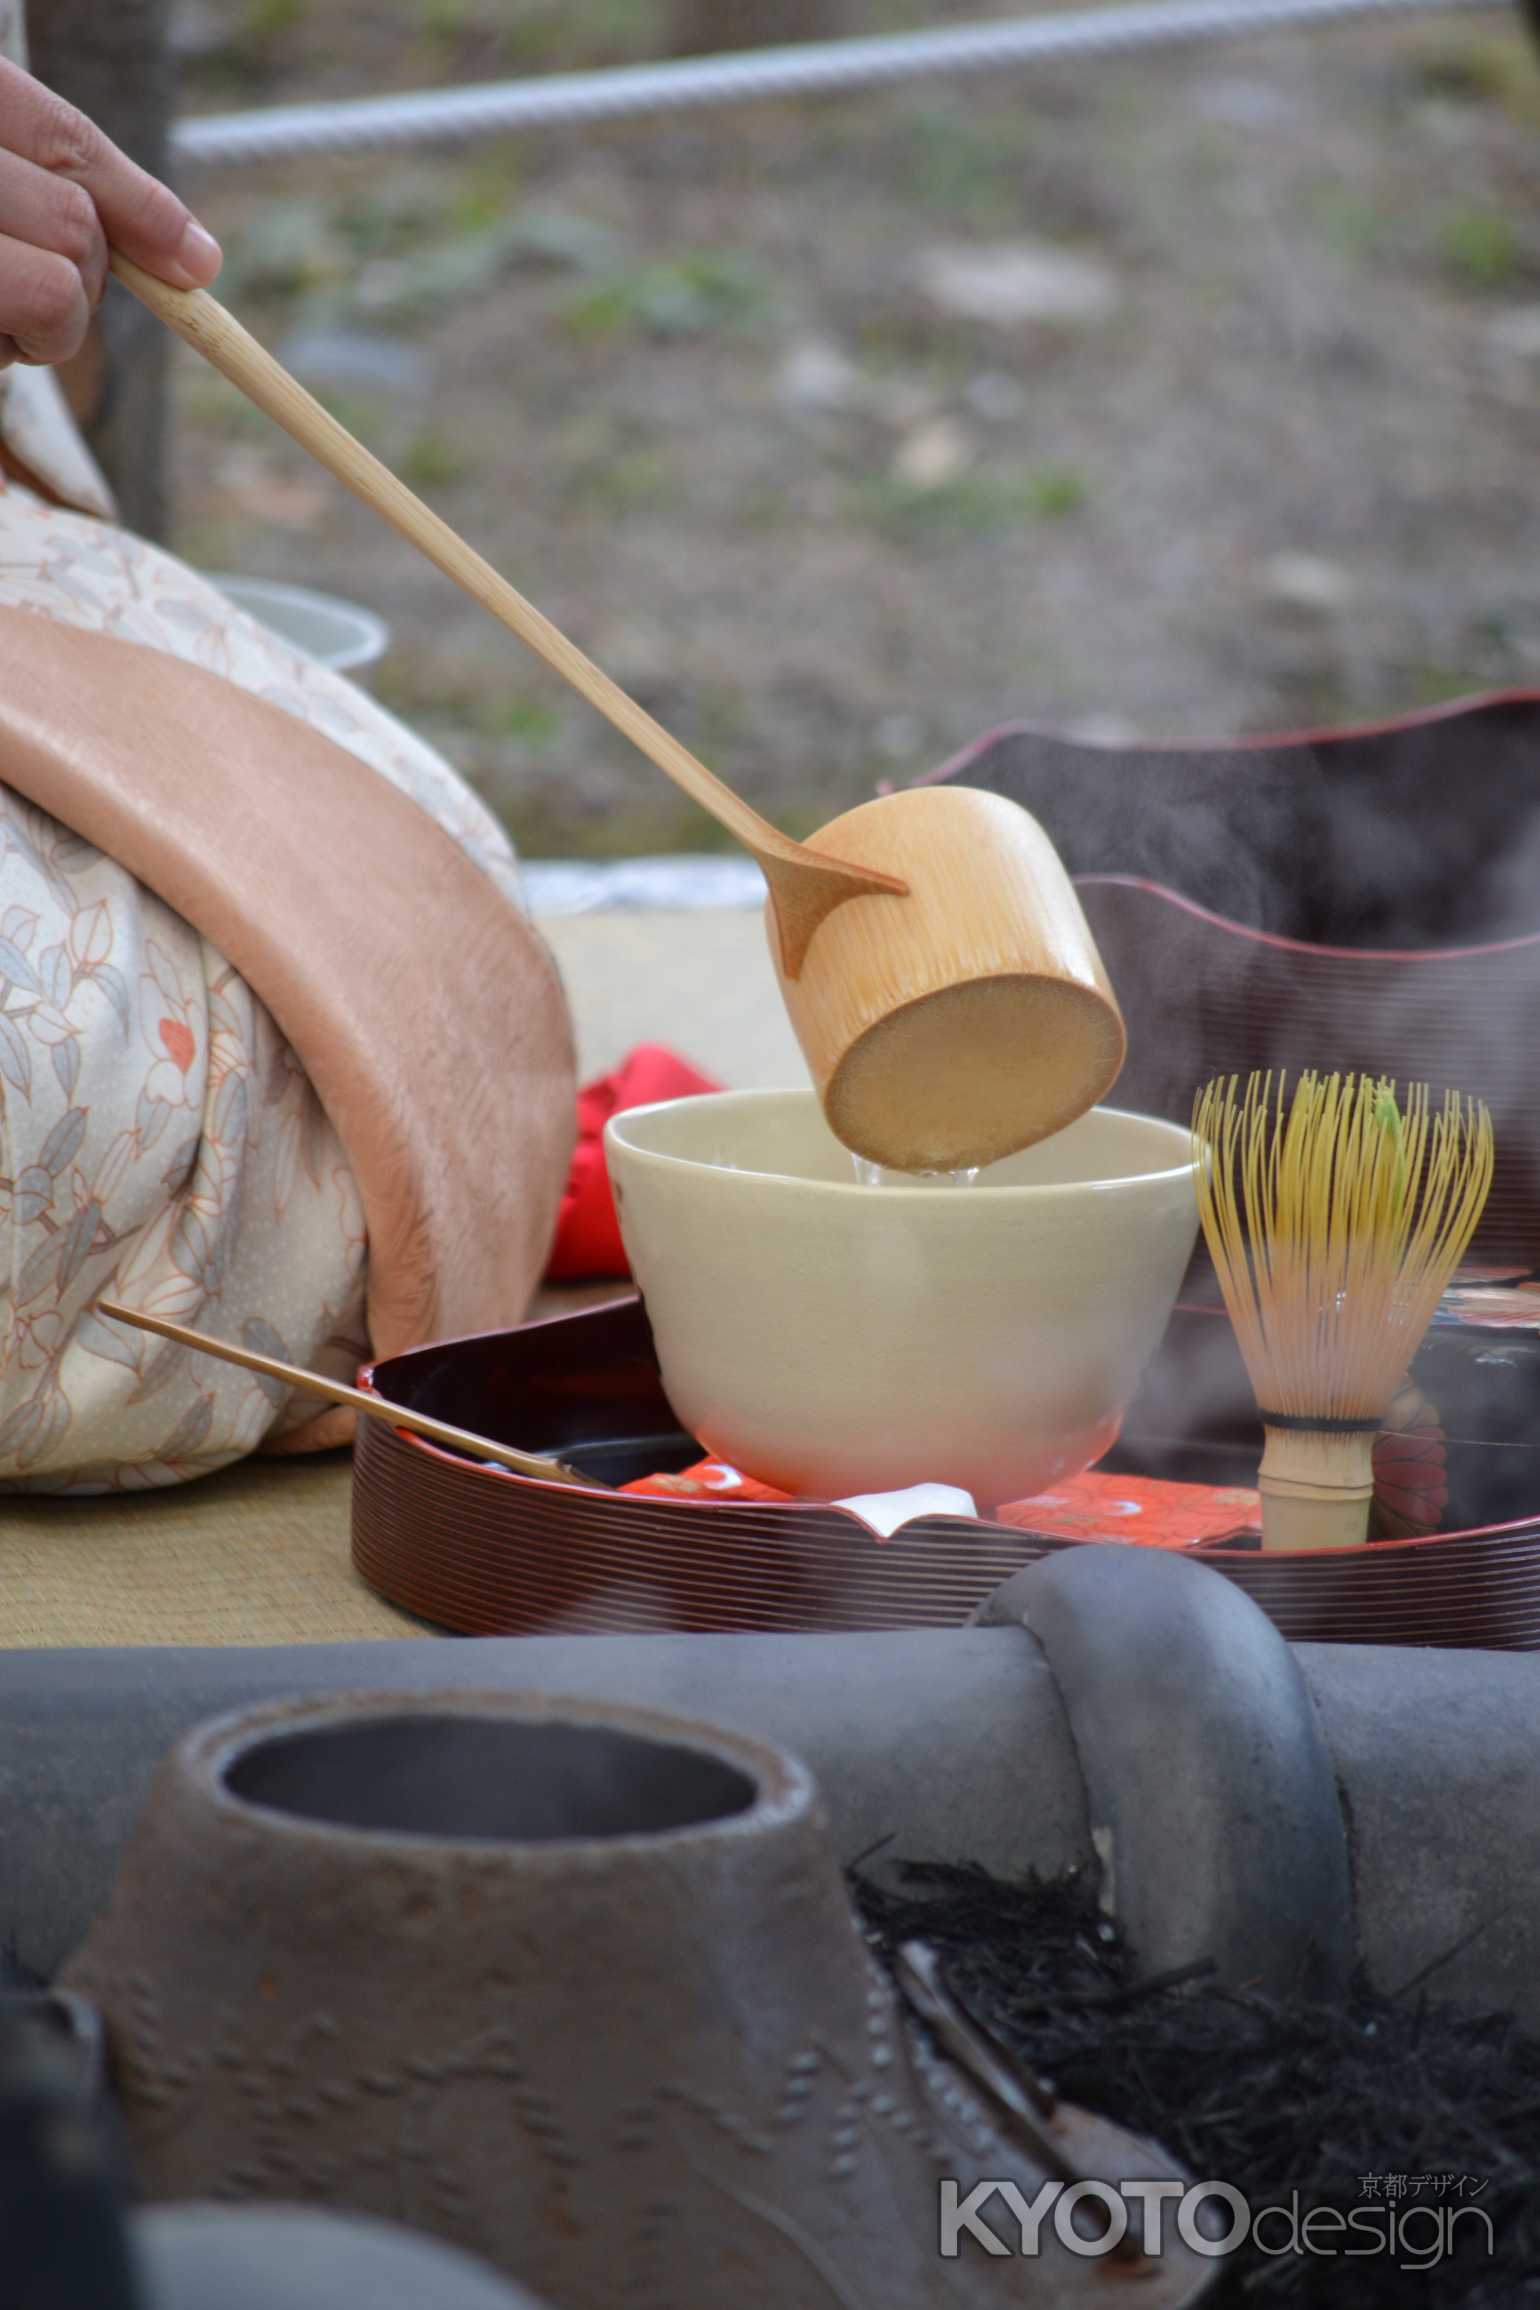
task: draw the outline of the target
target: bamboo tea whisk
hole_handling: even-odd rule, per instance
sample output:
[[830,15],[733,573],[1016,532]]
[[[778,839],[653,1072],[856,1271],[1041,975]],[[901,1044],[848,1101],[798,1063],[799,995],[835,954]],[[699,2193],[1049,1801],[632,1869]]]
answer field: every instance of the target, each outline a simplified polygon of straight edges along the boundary
[[1305,1072],[1289,1094],[1282,1074],[1215,1080],[1197,1096],[1193,1118],[1201,1225],[1257,1400],[1267,1438],[1259,1474],[1265,1548],[1296,1549],[1350,1546],[1365,1542],[1373,1484],[1372,1454],[1386,1411],[1478,1224],[1493,1175],[1493,1136],[1487,1107],[1449,1091],[1436,1107],[1426,1085],[1410,1085],[1402,1101],[1388,1079]]

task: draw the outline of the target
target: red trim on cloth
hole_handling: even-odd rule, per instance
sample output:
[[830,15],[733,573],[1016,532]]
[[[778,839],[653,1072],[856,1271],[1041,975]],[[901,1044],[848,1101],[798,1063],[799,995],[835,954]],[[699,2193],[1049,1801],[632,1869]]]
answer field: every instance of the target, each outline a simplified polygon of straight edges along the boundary
[[1260,1495],[1252,1488],[1220,1487],[1088,1470],[1035,1497],[997,1508],[996,1521],[1068,1539],[1093,1539],[1175,1549],[1188,1548],[1261,1531]]
[[[1089,1470],[1034,1498],[999,1507],[991,1521],[1067,1539],[1113,1541],[1172,1549],[1192,1548],[1227,1538],[1242,1538],[1260,1532],[1260,1496],[1254,1489],[1173,1482]],[[622,1491],[647,1497],[766,1504],[788,1503],[793,1497],[708,1457],[679,1472],[651,1475],[619,1487]]]
[[713,1459],[704,1459],[677,1473],[663,1473],[637,1479],[618,1488],[622,1491],[646,1497],[782,1504],[790,1502],[794,1496],[761,1482]]

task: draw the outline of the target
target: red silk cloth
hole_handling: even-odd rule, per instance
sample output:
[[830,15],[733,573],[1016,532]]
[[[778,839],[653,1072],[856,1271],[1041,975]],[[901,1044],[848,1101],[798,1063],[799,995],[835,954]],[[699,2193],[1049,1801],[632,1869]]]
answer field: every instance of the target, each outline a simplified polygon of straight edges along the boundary
[[630,1271],[620,1232],[606,1165],[603,1137],[605,1124],[613,1114],[644,1105],[719,1090],[722,1086],[664,1047],[650,1044],[634,1048],[616,1069],[579,1089],[577,1100],[578,1135],[545,1279],[551,1283],[629,1276]]

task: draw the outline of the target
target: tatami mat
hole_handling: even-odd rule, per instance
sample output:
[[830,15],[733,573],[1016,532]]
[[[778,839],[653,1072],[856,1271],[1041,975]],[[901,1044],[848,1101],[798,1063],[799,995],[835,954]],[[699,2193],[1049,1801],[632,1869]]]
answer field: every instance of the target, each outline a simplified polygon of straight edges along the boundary
[[646,1042],[666,1044],[701,1070],[733,1088],[776,1088],[807,1085],[807,1071],[780,997],[759,910],[704,909],[689,911],[639,911],[547,917],[536,925],[550,946],[566,987],[575,1023],[580,1067],[585,1078],[606,1071],[635,1045]]
[[0,1649],[58,1646],[261,1645],[423,1635],[423,1627],[377,1599],[352,1570],[349,1555],[350,1454],[336,1452],[314,1460],[253,1461],[175,1490],[106,1499],[8,1498],[0,1502]]

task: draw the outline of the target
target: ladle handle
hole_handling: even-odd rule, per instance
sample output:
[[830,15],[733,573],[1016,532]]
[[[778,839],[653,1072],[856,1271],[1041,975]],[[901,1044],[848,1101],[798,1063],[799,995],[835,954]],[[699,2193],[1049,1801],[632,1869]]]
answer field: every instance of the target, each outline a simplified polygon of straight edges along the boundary
[[332,1402],[390,1426],[405,1429],[454,1450],[469,1453],[532,1478],[593,1489],[602,1487],[598,1481],[556,1459],[524,1452],[317,1373],[204,1334],[190,1327],[100,1298],[94,1305],[98,1314]]
[[357,496],[376,510],[454,582],[513,632],[754,855],[799,857],[802,849],[760,816],[675,739],[372,454],[207,292],[170,287],[115,251],[111,269],[128,289]]

